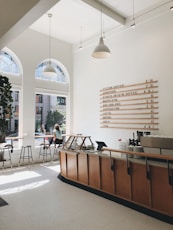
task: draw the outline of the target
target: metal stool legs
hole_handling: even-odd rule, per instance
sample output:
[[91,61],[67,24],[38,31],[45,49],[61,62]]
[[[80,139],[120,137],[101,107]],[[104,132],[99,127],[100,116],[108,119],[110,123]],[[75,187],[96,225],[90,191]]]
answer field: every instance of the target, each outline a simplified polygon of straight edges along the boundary
[[1,159],[0,160],[3,164],[3,170],[4,168],[4,163],[8,161],[10,162],[10,166],[12,169],[12,165],[11,154],[13,151],[13,146],[9,144],[5,145],[1,150],[0,148]]
[[53,157],[53,161],[56,154],[59,158],[59,154],[60,148],[61,148],[63,144],[55,144],[54,148]]
[[49,144],[41,144],[40,146],[39,157],[39,159],[41,155],[43,158],[43,163],[45,161],[45,157],[47,162],[47,159],[48,155],[50,158],[50,160],[52,160],[51,151]]
[[32,150],[31,145],[27,145],[29,146],[22,146],[21,151],[19,162],[19,167],[22,159],[23,163],[24,163],[24,160],[27,159],[28,159],[28,165],[29,163],[33,163],[33,161]]

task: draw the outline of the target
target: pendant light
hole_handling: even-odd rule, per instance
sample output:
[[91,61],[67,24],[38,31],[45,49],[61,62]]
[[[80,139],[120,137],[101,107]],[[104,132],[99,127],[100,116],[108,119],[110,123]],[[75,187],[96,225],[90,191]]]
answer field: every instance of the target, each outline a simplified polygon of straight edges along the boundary
[[56,76],[57,74],[54,68],[52,67],[51,62],[51,20],[52,14],[49,13],[48,15],[49,19],[49,59],[47,65],[44,70],[43,72],[44,76]]
[[173,11],[173,0],[171,2],[170,11]]
[[131,24],[131,28],[134,28],[136,26],[134,13],[134,0],[133,1],[133,23]]
[[101,3],[101,35],[99,41],[99,43],[94,50],[92,54],[92,57],[97,58],[106,58],[110,56],[110,51],[108,47],[104,44],[103,28],[103,20],[102,5],[102,0],[100,1]]
[[[170,7],[170,11],[173,11],[173,3]],[[173,2],[173,1],[172,0],[172,2]]]

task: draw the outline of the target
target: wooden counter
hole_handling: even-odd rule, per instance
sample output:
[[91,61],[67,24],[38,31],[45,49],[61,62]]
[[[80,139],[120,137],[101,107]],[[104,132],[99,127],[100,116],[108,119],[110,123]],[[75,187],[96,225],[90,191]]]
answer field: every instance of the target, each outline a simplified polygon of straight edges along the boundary
[[143,209],[145,213],[164,220],[165,221],[173,223],[173,169],[172,165],[173,161],[173,156],[160,156],[166,162],[156,162],[149,159],[150,157],[158,159],[159,155],[153,154],[141,153],[125,151],[123,153],[136,155],[137,154],[141,155],[144,159],[135,159],[129,158],[125,159],[111,156],[113,152],[122,152],[121,150],[107,149],[106,147],[107,152],[111,154],[99,154],[80,151],[78,152],[62,150],[60,152],[60,164],[61,170],[60,177],[74,183],[78,186],[85,186],[85,190],[94,189],[94,193],[101,193],[105,198],[105,195],[117,199],[122,201],[121,203],[127,202],[128,206],[132,205],[132,207],[139,207],[139,212]]

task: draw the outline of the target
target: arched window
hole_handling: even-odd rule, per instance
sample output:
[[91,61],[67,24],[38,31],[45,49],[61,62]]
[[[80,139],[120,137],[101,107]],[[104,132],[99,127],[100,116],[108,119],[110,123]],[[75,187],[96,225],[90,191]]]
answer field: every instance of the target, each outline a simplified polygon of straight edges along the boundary
[[[10,141],[10,138],[18,137],[19,133],[19,113],[20,99],[21,79],[20,77],[22,76],[23,72],[22,66],[20,61],[16,55],[11,50],[6,47],[0,51],[0,72],[8,77],[12,85],[12,95],[13,101],[12,105],[13,109],[13,114],[11,119],[7,121],[8,125],[7,136],[8,138],[5,140],[9,143],[11,143],[12,139]],[[14,148],[18,148],[19,147],[19,143],[17,139],[16,138],[13,142],[13,146]]]
[[11,53],[13,52],[11,52],[6,48],[0,51],[0,72],[7,74],[18,76],[20,75],[20,69],[18,64],[17,57],[14,57],[16,56]]
[[64,72],[57,61],[53,59],[51,59],[51,66],[55,69],[56,73],[56,76],[45,76],[43,73],[44,70],[48,63],[48,60],[45,60],[40,63],[37,67],[35,73],[35,78],[38,79],[53,81],[57,82],[66,83],[67,81],[66,77]]
[[[56,76],[44,76],[44,70],[47,65],[49,60],[43,60],[37,67],[35,71],[36,86],[35,113],[35,133],[41,133],[52,134],[55,123],[58,123],[63,134],[70,129],[67,126],[67,122],[69,125],[69,83],[70,85],[69,75],[67,70],[63,64],[57,60],[51,58],[51,66],[56,70]],[[36,147],[42,143],[42,139],[37,138],[35,142]],[[49,142],[48,138],[46,141]]]

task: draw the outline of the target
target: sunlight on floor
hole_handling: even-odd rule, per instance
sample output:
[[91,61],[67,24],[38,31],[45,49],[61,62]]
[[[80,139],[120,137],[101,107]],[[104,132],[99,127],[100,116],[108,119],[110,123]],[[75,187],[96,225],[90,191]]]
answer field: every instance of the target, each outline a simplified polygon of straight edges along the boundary
[[56,163],[56,165],[51,166],[53,165],[41,165],[44,167],[54,171],[58,173],[60,172],[60,165]]
[[[34,170],[34,168],[30,168],[30,169],[24,167],[20,167],[22,168],[9,169],[3,171],[1,175],[0,173],[0,184],[1,186],[0,195],[11,194],[22,192],[26,190],[29,190],[37,188],[46,184],[50,182],[50,180],[48,179],[41,179],[40,177],[44,176],[40,174],[42,174],[43,173],[39,173]],[[57,173],[61,172],[60,171],[60,167],[59,162],[47,162],[49,163],[40,164],[40,166],[44,168],[49,169]]]
[[24,185],[18,186],[19,187],[10,188],[2,190],[0,190],[0,195],[12,194],[22,192],[26,190],[29,190],[37,188],[46,184],[50,181],[48,180],[42,180],[44,181],[40,181]]
[[40,177],[41,175],[33,171],[24,171],[20,172],[17,172],[11,175],[4,175],[0,176],[0,185],[10,183],[24,180],[33,178]]

